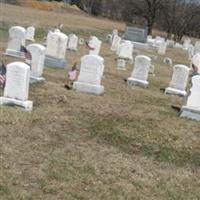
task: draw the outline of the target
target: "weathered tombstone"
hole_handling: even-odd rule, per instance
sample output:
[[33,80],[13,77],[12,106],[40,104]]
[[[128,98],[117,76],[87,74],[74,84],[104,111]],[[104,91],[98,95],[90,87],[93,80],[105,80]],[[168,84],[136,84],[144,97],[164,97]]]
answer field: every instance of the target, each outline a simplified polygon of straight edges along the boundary
[[194,65],[197,69],[197,73],[199,73],[200,75],[200,53],[198,53],[194,55],[192,59],[192,64],[194,64]]
[[26,31],[23,27],[17,26],[15,26],[9,29],[9,38],[8,49],[7,47],[5,55],[7,55],[15,57],[23,57],[20,50],[21,50],[21,46],[24,45],[25,45],[25,37]]
[[120,37],[117,35],[116,34],[113,38],[111,46],[111,50],[116,52],[117,51],[118,51],[121,41],[121,37]]
[[28,27],[26,31],[26,40],[32,41],[36,41],[34,40],[35,32],[35,27],[31,26],[32,27]]
[[173,48],[175,43],[173,40],[167,40],[166,43],[167,41],[167,45],[169,48]]
[[187,50],[188,50],[189,61],[190,60],[191,60],[194,54],[194,46],[191,44],[190,44]]
[[45,64],[50,67],[53,67],[64,68],[66,64],[65,56],[67,47],[68,38],[64,33],[58,32],[51,32],[51,30],[48,34],[47,39],[46,56],[45,60]]
[[161,43],[160,42],[158,49],[158,54],[161,55],[165,55],[167,46],[167,43],[165,42]]
[[90,38],[89,45],[89,47],[92,48],[89,52],[90,55],[99,55],[101,47],[102,41],[100,41],[97,37],[93,36]]
[[79,45],[83,45],[85,42],[86,41],[82,38],[78,38],[80,39],[78,41]]
[[146,88],[149,84],[149,82],[147,81],[150,68],[151,63],[151,59],[149,57],[141,55],[137,56],[136,56],[135,60],[134,67],[132,74],[130,78],[128,78],[127,82],[129,86],[134,86],[132,85],[140,86]]
[[190,38],[186,38],[184,41],[183,45],[183,49],[188,50],[189,46],[190,46],[191,42]]
[[155,40],[154,41],[153,47],[157,47],[157,49],[160,45],[160,44],[165,42],[165,39],[159,36],[156,36]]
[[121,58],[118,58],[117,61],[117,69],[122,70],[126,70],[126,60]]
[[103,74],[104,66],[104,60],[102,57],[95,55],[86,55],[81,58],[81,64],[80,73],[78,79],[78,81],[74,83],[73,88],[78,91],[96,94],[99,95],[103,93],[104,92],[104,88],[101,84],[101,79]]
[[119,58],[133,60],[133,44],[129,41],[124,41],[124,42],[120,44],[119,48],[118,55]]
[[[31,68],[31,81],[34,82],[44,81],[45,80],[42,76],[43,72],[45,58],[46,48],[43,46],[39,44],[31,44],[27,46],[27,50],[31,53],[31,56],[32,58],[30,62]],[[29,61],[26,62],[29,63]]]
[[169,94],[181,96],[185,96],[187,95],[186,88],[188,80],[189,74],[189,68],[187,66],[183,65],[175,65],[173,69],[173,74],[172,79],[168,88],[166,88],[165,93],[165,94]]
[[78,42],[78,38],[75,34],[71,34],[70,36],[69,34],[68,43],[68,48],[67,46],[68,49],[73,51],[77,51]]
[[7,65],[6,82],[5,88],[4,91],[4,96],[2,97],[0,97],[0,105],[7,104],[16,105],[22,107],[26,110],[28,111],[32,110],[33,103],[31,102],[33,101],[28,101],[29,84],[30,74],[30,66],[27,65],[27,64],[20,62],[14,62]]
[[123,37],[123,39],[133,41],[133,42],[146,43],[147,41],[147,29],[145,28],[140,28],[131,26],[127,26],[126,29],[125,33]]
[[197,120],[200,121],[200,75],[197,75],[192,77],[192,87],[189,94],[186,105],[183,106],[181,110],[181,117],[184,117]]
[[173,64],[173,62],[171,58],[166,57],[165,59],[164,57],[163,63],[167,65],[172,66]]
[[195,46],[194,49],[195,47],[194,54],[200,53],[200,41],[197,41],[195,44]]
[[107,34],[106,37],[106,41],[111,44],[113,39],[113,38],[112,34]]

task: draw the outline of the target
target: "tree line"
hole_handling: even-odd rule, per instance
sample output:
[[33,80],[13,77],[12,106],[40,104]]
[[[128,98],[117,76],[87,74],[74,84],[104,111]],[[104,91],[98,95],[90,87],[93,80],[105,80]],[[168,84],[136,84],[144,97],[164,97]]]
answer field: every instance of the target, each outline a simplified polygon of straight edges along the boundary
[[113,19],[125,21],[125,22],[135,24],[142,24],[148,27],[148,34],[152,34],[152,28],[158,28],[159,30],[166,31],[169,38],[173,37],[173,39],[177,41],[183,39],[181,38],[185,35],[196,37],[200,37],[200,0],[122,0],[72,0],[71,3],[75,4],[88,13],[94,15],[98,15],[107,17]]

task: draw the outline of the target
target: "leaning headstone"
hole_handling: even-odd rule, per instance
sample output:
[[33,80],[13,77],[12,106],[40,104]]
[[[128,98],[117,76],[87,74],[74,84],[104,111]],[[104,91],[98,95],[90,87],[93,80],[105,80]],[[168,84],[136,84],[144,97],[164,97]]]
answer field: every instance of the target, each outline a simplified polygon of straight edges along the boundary
[[111,50],[116,52],[119,48],[121,41],[121,37],[120,37],[117,35],[116,34],[113,38],[111,46]]
[[[42,77],[43,71],[45,58],[46,48],[43,46],[39,44],[31,44],[27,46],[27,50],[31,53],[31,56],[32,58],[30,62],[31,68],[31,82],[37,82],[46,80]],[[26,62],[29,63],[29,61]]]
[[102,41],[97,38],[98,37],[93,36],[90,38],[89,45],[89,46],[91,49],[89,52],[90,55],[99,55],[101,47]]
[[34,40],[35,32],[35,27],[31,26],[32,27],[28,27],[26,31],[26,40],[32,41],[36,41]]
[[185,117],[190,119],[194,119],[200,121],[200,75],[197,75],[192,77],[192,87],[189,94],[186,105],[183,106],[181,110],[181,117]]
[[189,68],[187,66],[183,65],[175,65],[173,69],[173,74],[172,79],[168,88],[166,88],[165,93],[165,94],[169,94],[181,96],[185,96],[187,95],[186,88],[188,80],[189,74]]
[[141,55],[137,56],[136,56],[135,60],[134,67],[132,74],[130,78],[128,78],[127,82],[129,86],[134,86],[132,85],[140,86],[146,88],[149,84],[149,82],[147,81],[150,68],[151,63],[151,59],[149,57]]
[[194,48],[194,54],[200,53],[200,41],[197,41],[195,44],[195,48],[194,46],[195,50]]
[[23,57],[20,50],[21,50],[21,46],[23,45],[24,47],[25,43],[25,39],[26,31],[23,27],[17,26],[15,26],[9,29],[9,38],[8,49],[7,47],[5,55],[7,55],[15,57]]
[[104,92],[104,88],[101,84],[101,79],[103,74],[104,66],[104,60],[102,57],[95,55],[86,55],[81,58],[81,64],[80,73],[78,79],[78,81],[74,83],[73,88],[78,91],[90,93],[99,95],[103,93]]
[[158,54],[161,55],[165,55],[167,46],[167,43],[165,42],[161,43],[160,42],[158,49]]
[[68,38],[64,33],[58,32],[51,32],[51,30],[48,34],[47,39],[46,56],[45,61],[45,65],[49,66],[50,67],[64,68],[66,64],[65,56],[67,47]]
[[133,44],[129,41],[124,41],[119,47],[119,51],[116,53],[118,53],[118,57],[123,59],[127,59],[132,60],[133,58]]
[[14,62],[7,65],[6,82],[5,88],[4,91],[4,96],[2,97],[0,97],[0,105],[7,104],[16,105],[22,107],[26,110],[28,111],[32,110],[33,103],[31,102],[33,101],[28,101],[29,84],[30,72],[30,66],[27,65],[27,64],[20,62]]
[[68,40],[68,44],[67,47],[68,45],[67,49],[74,51],[77,51],[78,42],[78,38],[75,34],[70,34],[72,35],[69,35]]

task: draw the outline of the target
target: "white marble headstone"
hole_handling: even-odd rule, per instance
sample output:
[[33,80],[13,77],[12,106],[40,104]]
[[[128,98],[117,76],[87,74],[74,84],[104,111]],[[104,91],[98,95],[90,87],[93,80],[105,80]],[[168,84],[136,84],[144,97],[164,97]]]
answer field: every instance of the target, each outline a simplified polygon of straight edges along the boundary
[[192,77],[192,87],[189,94],[186,105],[183,106],[181,110],[181,117],[186,117],[191,119],[195,119],[199,121],[200,121],[200,75],[197,75]]
[[70,34],[68,40],[68,49],[73,51],[77,51],[78,41],[78,37],[74,34]]
[[11,56],[20,57],[21,57],[21,53],[20,51],[22,44],[24,47],[25,43],[25,39],[26,31],[23,27],[17,26],[15,26],[9,29],[9,39],[8,48],[6,50],[6,54]]
[[132,86],[133,85],[137,85],[143,87],[147,87],[149,85],[148,81],[147,81],[150,68],[151,63],[151,59],[149,57],[142,55],[138,55],[140,56],[136,56],[135,59],[134,68],[131,76],[127,81],[128,85]]
[[129,41],[125,41],[122,43],[121,44],[119,48],[118,55],[119,58],[125,59],[129,59],[132,60],[133,58],[133,44]]
[[188,52],[189,60],[191,60],[194,54],[194,46],[191,44],[190,44],[187,50]]
[[189,68],[187,66],[183,65],[175,65],[173,69],[173,74],[172,79],[168,88],[166,88],[165,93],[168,94],[172,94],[181,96],[185,96],[187,95],[186,88],[189,76]]
[[68,38],[64,33],[58,32],[51,32],[51,31],[48,33],[47,40],[46,55],[49,56],[59,59],[65,59],[65,57],[67,46]]
[[32,102],[28,101],[29,84],[30,74],[30,66],[27,65],[27,64],[20,62],[15,62],[7,65],[6,82],[5,88],[4,91],[4,96],[0,98],[0,104],[16,104],[16,105],[24,107],[27,110],[31,110],[32,108]]
[[27,28],[26,33],[26,40],[35,41],[34,39],[35,33],[35,27],[31,26]]
[[190,46],[191,40],[190,38],[186,38],[184,41],[183,45],[183,49],[188,50],[189,46]]
[[163,55],[165,55],[167,46],[167,43],[165,42],[163,42],[159,44],[158,50],[158,54]]
[[102,41],[97,38],[98,37],[92,36],[89,41],[89,47],[92,48],[89,52],[90,55],[99,55],[102,43]]
[[46,48],[43,46],[39,44],[31,44],[27,46],[27,50],[31,53],[32,58],[30,62],[31,68],[31,78],[36,80],[37,81],[42,81],[45,79],[42,77],[44,65],[45,59]]
[[111,46],[111,50],[116,52],[117,51],[118,51],[121,41],[121,37],[120,37],[117,35],[116,34],[113,38]]
[[96,94],[102,94],[104,91],[104,87],[100,85],[101,83],[101,79],[103,74],[104,66],[104,60],[102,57],[95,55],[86,55],[81,58],[81,64],[80,73],[78,79],[78,81],[74,83],[73,88],[79,91],[91,93]]
[[195,48],[194,46],[195,50],[194,48],[194,54],[200,53],[200,41],[197,41],[195,44]]

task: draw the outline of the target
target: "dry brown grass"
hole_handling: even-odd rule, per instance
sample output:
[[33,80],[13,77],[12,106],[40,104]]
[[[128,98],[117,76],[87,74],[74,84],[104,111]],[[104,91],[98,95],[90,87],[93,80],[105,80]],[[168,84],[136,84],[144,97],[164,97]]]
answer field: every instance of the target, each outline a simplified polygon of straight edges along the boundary
[[[156,68],[155,75],[149,77],[150,85],[149,89],[145,90],[139,88],[129,89],[124,82],[123,78],[129,77],[133,66],[128,66],[127,71],[116,71],[115,55],[109,50],[109,44],[103,43],[101,54],[105,59],[105,77],[103,81],[106,91],[103,96],[96,96],[65,90],[62,85],[67,71],[45,68],[44,74],[46,83],[31,85],[29,99],[34,101],[34,109],[30,114],[12,107],[0,107],[0,151],[1,155],[0,186],[0,199],[5,200],[68,200],[89,199],[94,200],[107,199],[111,200],[122,199],[132,200],[136,199],[147,200],[200,200],[200,124],[195,121],[180,118],[178,113],[170,108],[172,103],[177,102],[181,105],[182,99],[165,96],[159,88],[167,86],[171,77],[172,69],[162,64],[163,57],[159,56],[158,60],[154,62]],[[6,5],[2,5],[0,10],[2,26],[1,33],[1,54],[6,47],[7,37],[5,28],[15,24],[23,25],[36,22],[38,29],[52,27],[63,21],[66,29],[79,30],[80,35],[89,33],[88,30],[104,38],[106,31],[115,28],[123,29],[123,24],[105,20],[70,14],[61,14]],[[181,63],[188,64],[186,52],[170,48],[165,55],[171,57],[175,63]],[[67,52],[67,58],[71,64],[79,60],[81,56],[88,52],[84,47],[80,47],[78,52]],[[152,54],[157,55],[154,49],[140,52],[147,55]],[[0,57],[7,63],[14,61],[11,57]],[[41,40],[41,36],[45,32],[41,32],[36,40]],[[24,17],[20,16],[23,11]]]

